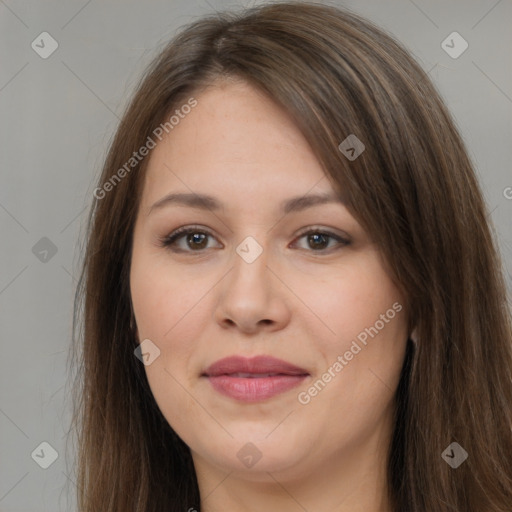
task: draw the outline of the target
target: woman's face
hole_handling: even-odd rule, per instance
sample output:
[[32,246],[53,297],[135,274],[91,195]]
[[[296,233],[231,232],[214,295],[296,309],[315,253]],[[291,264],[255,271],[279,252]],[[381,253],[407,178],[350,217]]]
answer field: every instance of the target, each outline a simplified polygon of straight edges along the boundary
[[[402,365],[408,333],[404,300],[386,272],[377,247],[341,202],[308,201],[309,197],[335,194],[332,186],[299,130],[282,109],[245,83],[226,83],[209,88],[195,98],[198,104],[187,112],[151,153],[135,228],[130,283],[138,336],[146,355],[145,371],[157,404],[170,425],[191,449],[196,468],[215,467],[259,480],[266,472],[291,478],[304,476],[345,459],[373,465],[375,454],[386,450],[392,423],[393,401]],[[179,228],[191,228],[191,233],[178,235],[169,246],[162,243]],[[170,194],[186,194],[186,201],[163,199]],[[232,357],[238,358],[211,368],[212,363]],[[201,194],[211,196],[213,202],[196,201]]]

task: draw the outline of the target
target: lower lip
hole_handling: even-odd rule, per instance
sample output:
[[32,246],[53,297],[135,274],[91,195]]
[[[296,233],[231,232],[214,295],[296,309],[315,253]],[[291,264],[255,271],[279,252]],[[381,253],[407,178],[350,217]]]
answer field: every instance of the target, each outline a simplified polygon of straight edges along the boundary
[[228,375],[221,375],[219,376],[209,376],[207,377],[214,389],[220,393],[240,401],[253,402],[264,400],[289,390],[299,385],[309,375],[279,375],[267,377],[244,378],[238,377],[232,377]]

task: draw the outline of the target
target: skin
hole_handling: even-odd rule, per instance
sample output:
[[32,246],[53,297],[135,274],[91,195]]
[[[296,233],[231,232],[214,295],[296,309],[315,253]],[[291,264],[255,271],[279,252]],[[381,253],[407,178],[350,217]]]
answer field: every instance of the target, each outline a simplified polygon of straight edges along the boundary
[[[165,418],[191,450],[202,499],[202,509],[208,512],[219,511],[391,511],[387,496],[386,467],[395,397],[408,336],[405,301],[389,276],[380,253],[367,234],[342,203],[327,203],[284,215],[279,204],[290,197],[335,191],[317,159],[290,117],[270,99],[242,81],[218,82],[195,96],[199,103],[151,152],[135,228],[130,278],[130,287],[139,340],[150,339],[161,352],[145,369],[150,387]],[[262,354],[281,358],[307,370],[310,376],[298,387],[258,403],[241,402],[219,394],[201,374],[213,362],[230,355],[254,356]],[[170,192],[203,193],[215,196],[224,204],[217,212],[173,204],[149,212],[152,205]],[[332,366],[348,350],[358,334],[376,323],[396,303],[403,307],[349,362],[337,373]],[[181,226],[197,225],[213,234],[204,241],[184,236],[176,242],[179,253],[161,245],[160,241]],[[235,250],[248,235],[254,238],[264,251],[254,262],[248,264]],[[308,390],[331,366],[331,379],[307,404],[299,403],[298,394]],[[262,457],[249,468],[236,455],[248,442],[255,444]],[[348,246],[331,237],[317,242],[302,234],[309,229],[351,238]]]

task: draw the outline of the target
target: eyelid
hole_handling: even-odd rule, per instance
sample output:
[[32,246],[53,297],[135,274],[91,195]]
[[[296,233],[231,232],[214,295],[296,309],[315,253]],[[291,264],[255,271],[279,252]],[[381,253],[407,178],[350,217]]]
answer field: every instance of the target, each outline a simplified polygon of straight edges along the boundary
[[333,228],[326,227],[321,225],[312,225],[307,227],[300,230],[296,236],[298,238],[303,236],[312,232],[318,232],[329,235],[335,238],[338,238],[348,243],[352,242],[352,238],[345,232],[340,230],[336,230]]

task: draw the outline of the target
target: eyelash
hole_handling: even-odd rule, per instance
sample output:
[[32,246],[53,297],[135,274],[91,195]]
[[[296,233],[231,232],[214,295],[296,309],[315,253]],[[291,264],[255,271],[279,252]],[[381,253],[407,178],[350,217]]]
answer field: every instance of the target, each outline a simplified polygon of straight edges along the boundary
[[[190,250],[186,250],[173,248],[178,240],[189,234],[202,234],[214,238],[213,234],[207,230],[199,227],[190,226],[179,228],[170,234],[164,237],[159,239],[160,246],[177,253],[195,253],[199,254],[204,253],[206,249]],[[315,234],[319,234],[335,240],[339,243],[340,247],[338,249],[350,244],[349,240],[331,232],[317,228],[310,228],[310,229],[298,235],[297,239],[300,239],[308,235]],[[322,253],[331,252],[333,248],[314,250],[312,248],[311,252],[318,253]]]

